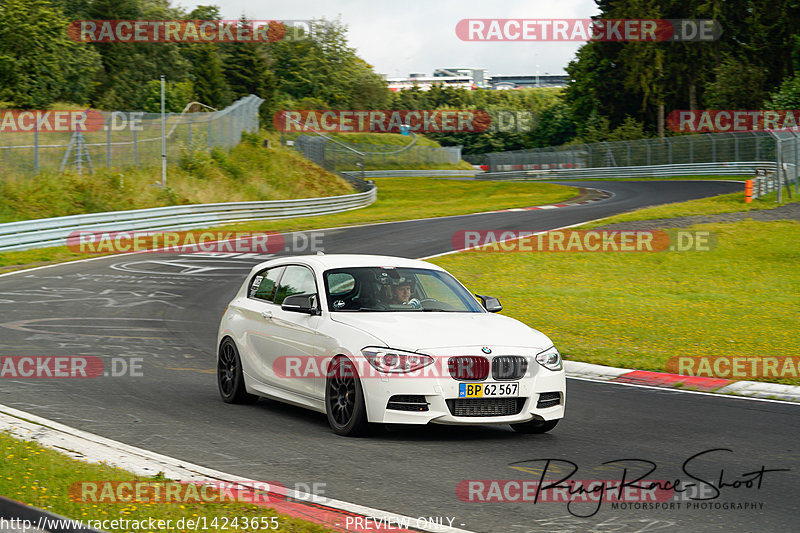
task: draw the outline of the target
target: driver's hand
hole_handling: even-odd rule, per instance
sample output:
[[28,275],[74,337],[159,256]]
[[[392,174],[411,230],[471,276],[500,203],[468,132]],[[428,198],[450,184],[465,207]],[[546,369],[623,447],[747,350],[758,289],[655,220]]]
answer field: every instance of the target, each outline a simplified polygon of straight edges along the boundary
[[422,307],[420,300],[416,298],[412,298],[407,302],[403,305],[407,305],[415,309],[421,309]]

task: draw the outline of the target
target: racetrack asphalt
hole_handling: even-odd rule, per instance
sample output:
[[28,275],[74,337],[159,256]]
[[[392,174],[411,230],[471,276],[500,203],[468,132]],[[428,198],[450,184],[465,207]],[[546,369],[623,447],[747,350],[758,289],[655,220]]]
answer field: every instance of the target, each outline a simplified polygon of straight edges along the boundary
[[[326,496],[415,517],[455,517],[454,526],[480,532],[575,531],[788,531],[797,528],[799,406],[795,405],[574,380],[568,380],[567,417],[548,435],[520,435],[503,426],[401,428],[360,440],[337,437],[329,429],[324,415],[263,399],[254,406],[227,406],[218,396],[215,373],[215,338],[220,315],[252,265],[266,258],[248,254],[136,254],[72,263],[0,277],[0,356],[49,355],[88,355],[103,358],[111,371],[111,357],[141,358],[141,375],[89,379],[0,379],[0,403],[119,441],[234,474],[285,485],[323,483]],[[468,229],[538,231],[572,225],[645,206],[740,191],[740,182],[565,182],[610,191],[612,197],[586,205],[535,211],[509,211],[320,231],[326,253],[373,253],[421,258],[452,250],[451,236]],[[576,471],[571,480],[620,480],[627,465],[627,479],[655,468],[645,479],[695,483],[671,509],[614,509],[608,501],[592,516],[596,503],[567,506],[558,502],[477,503],[461,501],[455,492],[462,480],[537,480],[545,459],[554,459],[547,473]],[[702,501],[688,499],[713,496],[722,484],[717,498]],[[489,294],[491,287],[469,287]],[[605,464],[623,458],[629,462]]]

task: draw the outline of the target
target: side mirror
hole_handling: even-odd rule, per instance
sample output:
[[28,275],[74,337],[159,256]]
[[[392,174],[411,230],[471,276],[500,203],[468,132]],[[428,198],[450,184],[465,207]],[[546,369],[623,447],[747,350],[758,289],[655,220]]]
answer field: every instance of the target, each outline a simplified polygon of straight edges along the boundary
[[304,313],[312,315],[320,315],[321,313],[317,304],[317,295],[293,295],[285,298],[281,306],[282,310]]
[[502,310],[502,306],[499,300],[495,297],[488,296],[477,294],[474,295],[480,299],[484,308],[488,311],[494,313],[498,312]]

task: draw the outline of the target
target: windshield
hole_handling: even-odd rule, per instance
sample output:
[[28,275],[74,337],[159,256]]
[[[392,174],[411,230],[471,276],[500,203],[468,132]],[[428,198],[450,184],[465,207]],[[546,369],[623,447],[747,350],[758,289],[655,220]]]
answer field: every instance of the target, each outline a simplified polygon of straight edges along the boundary
[[329,309],[333,311],[346,312],[402,312],[407,311],[430,312],[483,312],[483,309],[471,294],[467,291],[449,274],[435,270],[408,268],[370,267],[353,267],[329,270],[324,273],[324,280]]

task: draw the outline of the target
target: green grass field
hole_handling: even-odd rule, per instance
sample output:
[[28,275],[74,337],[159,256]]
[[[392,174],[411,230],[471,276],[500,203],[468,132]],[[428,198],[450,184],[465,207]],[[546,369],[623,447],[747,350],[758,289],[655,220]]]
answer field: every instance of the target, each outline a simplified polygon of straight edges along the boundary
[[[539,183],[499,182],[477,182],[419,177],[403,178],[378,178],[374,180],[378,187],[378,201],[365,208],[329,215],[268,221],[257,221],[225,227],[229,230],[242,231],[272,231],[285,232],[430,217],[465,214],[490,210],[556,203],[577,195],[576,189],[558,185]],[[65,246],[24,251],[0,253],[0,272],[33,266],[95,256],[72,252]]]
[[[87,482],[119,481],[164,482],[164,477],[143,477],[103,464],[88,464],[37,444],[11,437],[8,433],[0,432],[0,458],[3,466],[0,472],[0,495],[76,520],[93,521],[110,519],[146,520],[150,518],[168,520],[175,524],[181,519],[205,520],[205,524],[212,524],[217,517],[217,524],[233,525],[233,519],[238,518],[239,527],[228,527],[226,531],[265,531],[264,524],[271,525],[276,522],[278,527],[270,530],[299,533],[322,533],[330,530],[321,526],[279,514],[270,508],[244,503],[211,503],[207,501],[179,503],[150,502],[106,503],[81,502],[81,492],[73,493],[78,501],[74,501],[70,496],[70,489],[74,483]],[[256,527],[241,527],[246,522],[256,521]],[[114,532],[126,533],[131,529],[108,529]],[[102,495],[102,491],[88,491],[93,495]],[[275,522],[270,522],[270,517],[277,517]]]
[[[413,139],[412,137],[395,133],[368,133],[329,133],[328,136],[345,143],[358,143],[380,145],[385,145],[387,150],[404,146],[409,144]],[[440,147],[439,143],[421,134],[417,134],[417,139],[416,146]],[[293,139],[301,135],[298,133],[286,133],[286,138]]]
[[[744,192],[738,192],[718,196],[639,209],[631,212],[604,218],[581,227],[585,229],[608,225],[613,223],[679,217],[701,215],[709,215],[738,212],[745,212],[764,209],[771,209],[777,206],[776,201],[776,194],[772,193],[763,197],[755,199],[749,204],[744,202]],[[800,202],[800,197],[795,195],[790,199],[784,198],[783,203]]]
[[434,217],[468,214],[510,208],[552,204],[575,197],[578,193],[577,189],[560,185],[539,183],[498,182],[447,179],[428,177],[403,177],[399,178],[371,178],[378,188],[378,200],[369,207],[333,215],[248,223],[237,226],[253,230],[290,231]]
[[[796,273],[800,258],[800,223],[795,221],[750,221],[697,225],[690,229],[713,232],[717,246],[709,251],[616,253],[612,252],[522,252],[510,253],[473,251],[435,258],[431,261],[449,270],[473,291],[499,297],[507,314],[548,334],[567,359],[620,367],[665,372],[668,359],[674,356],[783,356],[800,354],[796,323],[800,305],[800,280]],[[788,374],[786,379],[764,380],[799,385],[800,380]],[[643,210],[639,218],[661,218],[650,215],[652,210]],[[634,215],[623,215],[616,218],[636,219]],[[695,202],[726,202],[712,199]],[[663,213],[665,208],[651,208]]]

